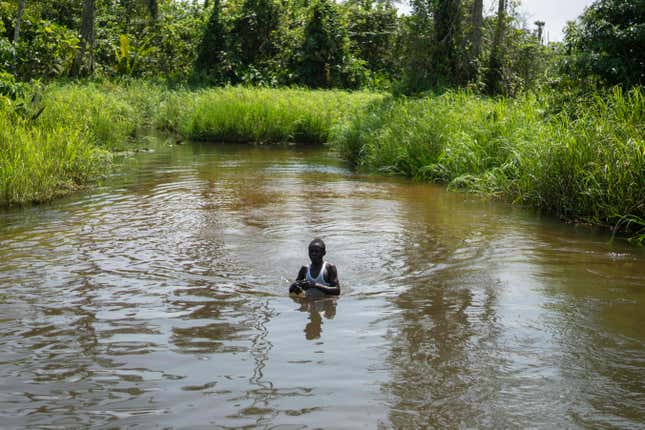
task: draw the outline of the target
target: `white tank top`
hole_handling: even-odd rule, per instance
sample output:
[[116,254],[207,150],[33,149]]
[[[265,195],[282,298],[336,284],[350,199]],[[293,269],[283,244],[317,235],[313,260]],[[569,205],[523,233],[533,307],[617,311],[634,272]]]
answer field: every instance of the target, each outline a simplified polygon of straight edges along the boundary
[[308,268],[306,276],[306,280],[312,282],[323,285],[328,287],[330,285],[324,279],[324,274],[327,263],[328,262],[324,261],[317,277],[313,278],[311,274],[311,265],[308,266]]

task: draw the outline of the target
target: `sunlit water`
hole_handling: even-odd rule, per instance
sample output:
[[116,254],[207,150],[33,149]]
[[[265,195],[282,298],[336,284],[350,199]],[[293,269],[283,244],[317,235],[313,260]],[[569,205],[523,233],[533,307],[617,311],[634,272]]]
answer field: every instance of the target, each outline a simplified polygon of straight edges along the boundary
[[[566,225],[508,206],[426,184],[354,174],[324,149],[282,148],[193,144],[136,156],[126,162],[125,168],[94,192],[40,207],[0,213],[0,428],[642,428],[645,421],[645,251],[586,228]],[[343,294],[336,300],[300,303],[287,296],[287,284],[307,262],[306,245],[316,235],[326,240],[329,260],[338,266]]]

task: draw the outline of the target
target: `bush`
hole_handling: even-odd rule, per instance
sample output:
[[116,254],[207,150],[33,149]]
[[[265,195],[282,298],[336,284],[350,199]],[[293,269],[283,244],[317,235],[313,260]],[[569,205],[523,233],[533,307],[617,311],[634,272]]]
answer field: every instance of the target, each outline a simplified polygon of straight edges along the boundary
[[576,23],[572,24],[567,28],[565,41],[570,54],[564,73],[573,74],[580,79],[589,76],[597,76],[607,85],[623,84],[627,87],[638,85],[645,85],[645,30],[645,0],[598,0],[588,7]]
[[51,22],[42,20],[32,21],[27,19],[23,21],[20,39],[17,48],[17,73],[22,79],[41,78],[47,79],[64,75],[69,72],[79,43],[78,35],[73,31]]

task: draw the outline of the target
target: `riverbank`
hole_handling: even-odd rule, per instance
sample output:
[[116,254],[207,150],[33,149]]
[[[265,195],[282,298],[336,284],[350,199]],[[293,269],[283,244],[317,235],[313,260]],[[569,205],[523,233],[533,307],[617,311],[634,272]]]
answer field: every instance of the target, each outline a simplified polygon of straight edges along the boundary
[[384,97],[372,92],[352,92],[334,90],[270,89],[233,87],[196,90],[174,90],[140,81],[124,84],[98,83],[53,85],[35,97],[38,102],[31,102],[32,94],[16,101],[0,97],[0,206],[21,205],[46,201],[80,189],[97,180],[112,168],[114,152],[128,151],[136,146],[137,130],[153,128],[176,133],[186,139],[237,142],[257,142],[264,143],[293,142],[319,144],[327,142],[331,131],[338,122],[356,114],[363,107]]
[[298,89],[268,89],[233,87],[197,90],[173,90],[139,81],[126,84],[100,83],[53,85],[44,92],[41,103],[15,102],[4,99],[0,106],[0,206],[46,201],[93,183],[112,168],[114,152],[128,150],[135,145],[138,129],[150,127],[178,134],[183,139],[260,143],[297,142],[319,144],[330,142],[359,170],[412,177],[424,181],[446,183],[448,187],[498,197],[554,215],[566,221],[606,226],[629,233],[639,242],[645,241],[645,97],[638,90],[625,95],[619,91],[587,98],[572,108],[554,115],[547,99],[529,95],[514,100],[486,98],[463,92],[452,92],[439,96],[416,99],[394,98],[371,92],[317,91]]
[[385,96],[371,91],[351,92],[339,90],[311,90],[291,88],[276,89],[235,87],[228,87],[194,91],[186,90],[171,92],[159,111],[156,120],[157,126],[163,129],[175,131],[184,137],[193,140],[269,143],[291,142],[321,144],[328,142],[333,128],[339,123],[347,120],[356,115],[367,105],[381,101]]
[[418,99],[390,99],[375,103],[335,131],[334,141],[345,157],[359,169],[409,177],[448,184],[449,188],[469,191],[501,198],[560,217],[564,221],[606,226],[635,236],[633,240],[643,243],[645,238],[645,97],[641,91],[635,90],[627,94],[615,91],[596,95],[556,114],[547,114],[552,108],[546,99],[528,95],[514,100],[485,98],[462,92],[451,92],[441,96]]
[[108,171],[112,164],[112,152],[129,149],[137,128],[151,121],[154,106],[159,103],[164,94],[159,89],[146,85],[136,87],[103,83],[82,85],[55,85],[14,100],[0,97],[0,206],[20,205],[47,201],[73,192],[94,182]]

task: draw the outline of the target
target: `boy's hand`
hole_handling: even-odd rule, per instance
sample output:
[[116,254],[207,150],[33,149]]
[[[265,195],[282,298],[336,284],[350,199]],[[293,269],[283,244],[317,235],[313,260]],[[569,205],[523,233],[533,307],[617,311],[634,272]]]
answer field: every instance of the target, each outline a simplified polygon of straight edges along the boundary
[[305,279],[299,281],[299,287],[306,291],[307,290],[310,288],[315,287],[315,283],[312,282]]
[[299,283],[294,282],[289,288],[289,293],[292,294],[298,294],[302,293],[303,290],[302,289],[298,284]]
[[296,281],[290,286],[289,291],[291,293],[299,294],[304,291],[315,286],[315,283],[310,282],[305,279],[301,279]]

